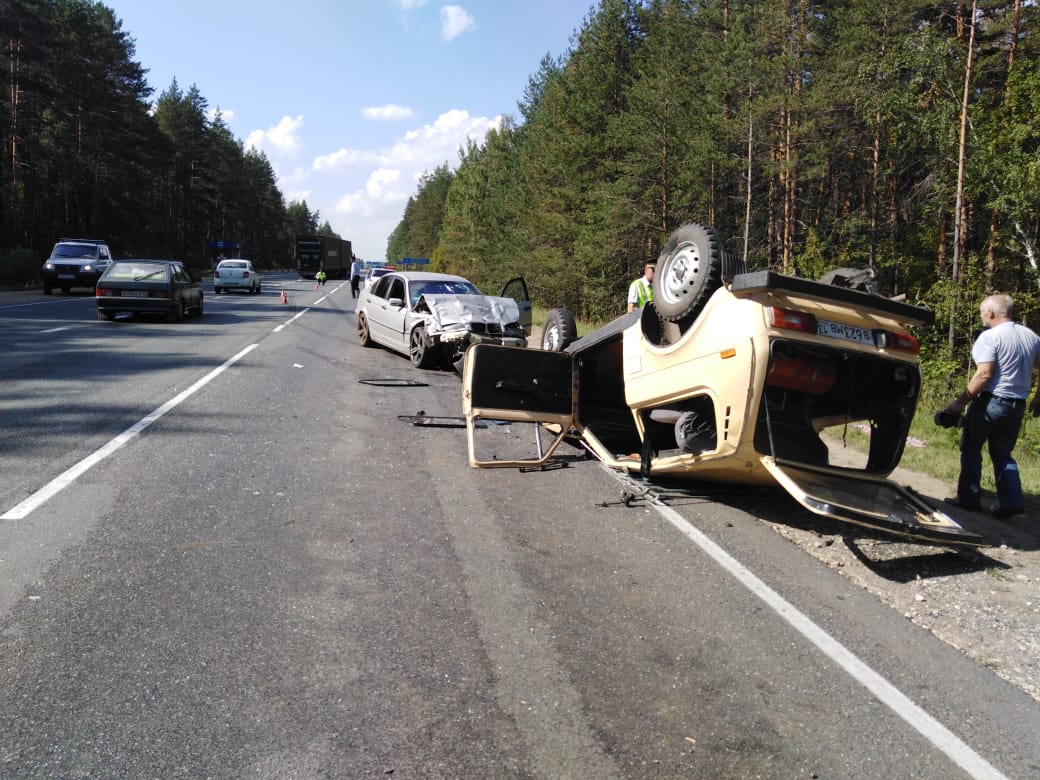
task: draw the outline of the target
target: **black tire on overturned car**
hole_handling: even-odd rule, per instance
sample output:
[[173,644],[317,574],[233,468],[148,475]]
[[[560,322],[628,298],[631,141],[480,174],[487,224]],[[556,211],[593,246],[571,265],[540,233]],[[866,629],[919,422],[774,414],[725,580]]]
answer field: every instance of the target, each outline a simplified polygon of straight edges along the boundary
[[722,242],[717,232],[712,227],[697,223],[690,223],[674,231],[666,242],[658,258],[653,284],[653,300],[656,310],[664,320],[672,322],[689,322],[700,312],[708,298],[721,286],[723,261]]

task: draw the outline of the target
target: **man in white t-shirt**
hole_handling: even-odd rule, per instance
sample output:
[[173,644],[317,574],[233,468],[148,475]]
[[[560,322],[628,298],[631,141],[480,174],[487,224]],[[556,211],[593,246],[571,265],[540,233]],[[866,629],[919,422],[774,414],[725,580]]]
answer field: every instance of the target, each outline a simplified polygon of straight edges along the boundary
[[627,302],[628,304],[627,311],[632,312],[635,308],[640,308],[648,302],[653,301],[653,280],[656,263],[652,262],[647,262],[644,269],[644,275],[632,282],[629,288]]
[[[977,369],[968,382],[966,390],[943,411],[959,416],[970,402],[964,421],[960,446],[961,467],[956,498],[946,499],[949,504],[976,511],[981,509],[981,492],[982,446],[987,443],[992,462],[999,503],[989,511],[997,517],[1007,518],[1025,511],[1018,465],[1011,454],[1019,434],[1032,382],[1032,370],[1040,364],[1040,338],[1028,328],[1013,322],[1011,317],[1013,302],[1009,295],[991,295],[980,304],[980,313],[984,328],[972,347],[972,357]],[[1040,416],[1040,389],[1029,405],[1032,416]]]

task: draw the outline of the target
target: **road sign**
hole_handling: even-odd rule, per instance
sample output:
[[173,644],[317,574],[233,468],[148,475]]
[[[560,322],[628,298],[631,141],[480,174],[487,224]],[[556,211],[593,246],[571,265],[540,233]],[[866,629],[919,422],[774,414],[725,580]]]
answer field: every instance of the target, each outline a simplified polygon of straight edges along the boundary
[[400,264],[405,265],[426,265],[430,263],[429,258],[410,258],[406,257],[401,259]]

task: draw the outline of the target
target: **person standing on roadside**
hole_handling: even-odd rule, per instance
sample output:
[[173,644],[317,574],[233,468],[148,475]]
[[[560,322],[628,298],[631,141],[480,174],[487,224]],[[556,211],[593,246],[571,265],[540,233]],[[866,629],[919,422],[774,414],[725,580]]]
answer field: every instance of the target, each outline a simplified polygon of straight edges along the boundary
[[655,262],[646,262],[644,269],[644,275],[632,282],[629,288],[627,302],[628,304],[627,311],[631,312],[637,308],[641,308],[647,303],[653,301],[653,281],[656,264]]
[[[1040,338],[1030,329],[1012,321],[1013,299],[1007,295],[990,295],[979,306],[984,329],[972,346],[972,359],[977,367],[964,390],[943,412],[959,416],[968,407],[963,423],[960,447],[960,472],[956,497],[945,500],[952,505],[975,511],[981,510],[982,446],[988,443],[999,503],[989,510],[996,517],[1007,518],[1024,512],[1024,501],[1017,464],[1011,454],[1019,434],[1032,382],[1032,370],[1040,364]],[[1032,417],[1040,416],[1040,387],[1029,406]]]
[[351,263],[350,272],[351,291],[353,299],[358,297],[361,277],[360,264],[356,259]]

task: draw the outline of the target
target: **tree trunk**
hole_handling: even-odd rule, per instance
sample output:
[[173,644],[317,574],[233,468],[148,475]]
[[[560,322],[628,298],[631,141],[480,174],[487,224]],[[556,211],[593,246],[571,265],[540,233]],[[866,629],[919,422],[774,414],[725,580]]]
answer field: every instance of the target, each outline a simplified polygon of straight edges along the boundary
[[977,0],[973,0],[969,22],[969,36],[961,111],[961,116],[958,149],[958,171],[957,175],[952,276],[957,294],[951,296],[948,341],[949,355],[953,357],[956,341],[956,318],[957,302],[961,286],[961,266],[965,242],[964,235],[964,177],[969,99],[972,73],[975,37]]

